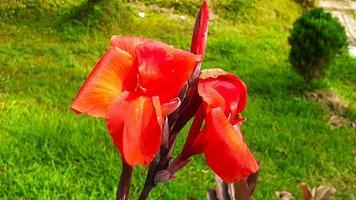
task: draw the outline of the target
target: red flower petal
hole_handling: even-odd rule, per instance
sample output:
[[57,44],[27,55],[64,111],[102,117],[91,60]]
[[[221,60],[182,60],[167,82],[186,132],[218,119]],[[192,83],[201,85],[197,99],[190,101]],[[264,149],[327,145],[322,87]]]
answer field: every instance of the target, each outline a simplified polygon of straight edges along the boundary
[[79,91],[71,106],[74,111],[78,113],[84,113],[98,117],[104,117],[109,107],[115,98],[126,88],[134,88],[133,82],[134,84],[135,75],[129,75],[131,72],[133,63],[132,56],[127,52],[115,47],[111,47],[97,64]]
[[208,28],[209,14],[208,5],[206,1],[207,0],[204,0],[203,4],[202,4],[197,17],[194,29],[191,47],[190,53],[191,52],[198,55],[202,55],[202,57],[204,57],[208,32]]
[[110,47],[117,47],[131,54],[133,57],[134,59],[136,56],[136,47],[147,42],[150,42],[154,40],[141,38],[134,37],[120,36],[116,35],[112,37],[110,43]]
[[157,153],[161,144],[162,132],[162,115],[158,98],[156,97],[147,97],[141,96],[137,97],[133,97],[125,93],[119,97],[111,107],[106,117],[108,128],[115,144],[119,150],[126,163],[132,166],[139,164],[146,166],[150,163]]
[[202,130],[200,143],[201,141],[204,146],[204,153],[206,157],[207,163],[212,170],[226,182],[233,182],[244,179],[258,170],[258,165],[252,154],[245,143],[240,128],[236,125],[232,126],[221,109],[222,108],[214,108],[209,112],[207,113],[206,120],[206,127]]
[[174,112],[181,104],[181,102],[179,98],[177,97],[168,102],[164,104],[163,103],[161,107],[162,112],[162,116],[167,116]]
[[204,106],[200,106],[195,116],[187,138],[181,154],[180,157],[185,160],[186,159],[193,155],[203,153],[203,145],[200,138],[202,134],[200,134],[201,129],[204,121],[204,117],[205,112],[204,110]]
[[159,96],[162,103],[169,101],[177,96],[185,83],[191,75],[192,71],[198,63],[201,57],[182,50],[177,49],[159,42],[149,42],[142,45],[138,46],[136,50],[138,61],[139,85],[139,90],[146,95],[151,96]]
[[226,115],[232,114],[233,116],[240,113],[244,110],[246,106],[247,96],[247,88],[243,81],[242,81],[234,75],[230,74],[222,75],[215,78],[208,78],[200,80],[198,88],[199,94],[208,105],[208,106],[213,108],[215,107],[219,107],[223,109]]

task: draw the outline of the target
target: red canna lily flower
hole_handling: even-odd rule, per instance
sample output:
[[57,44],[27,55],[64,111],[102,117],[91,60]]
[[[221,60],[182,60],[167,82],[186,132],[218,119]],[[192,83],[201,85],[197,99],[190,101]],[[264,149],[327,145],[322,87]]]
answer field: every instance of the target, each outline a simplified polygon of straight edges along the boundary
[[114,36],[111,40],[109,49],[99,61],[79,91],[71,106],[72,110],[78,113],[82,113],[97,117],[104,117],[107,123],[108,129],[116,146],[127,164],[134,166],[138,164],[145,165],[149,164],[157,153],[161,144],[162,132],[162,125],[165,117],[179,106],[180,100],[176,97],[191,75],[194,69],[200,61],[201,57],[154,40],[129,37]]
[[[240,129],[240,125],[244,119],[241,118],[240,114],[244,109],[246,105],[247,89],[244,83],[233,74],[229,74],[222,70],[218,69],[212,69],[208,70],[203,70],[200,79],[198,87],[198,92],[203,101],[201,106],[195,117],[180,159],[184,160],[195,154],[204,153],[208,166],[219,176],[226,182],[233,182],[244,179],[258,170],[258,165],[252,154],[245,143],[243,135]],[[205,124],[202,128],[202,126],[205,119]]]

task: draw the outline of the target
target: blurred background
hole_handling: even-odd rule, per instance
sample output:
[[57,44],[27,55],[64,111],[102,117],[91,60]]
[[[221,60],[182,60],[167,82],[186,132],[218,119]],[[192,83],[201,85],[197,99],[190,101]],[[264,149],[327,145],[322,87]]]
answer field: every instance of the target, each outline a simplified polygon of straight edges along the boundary
[[[135,1],[119,0],[0,0],[0,199],[114,199],[121,167],[121,160],[107,132],[105,122],[101,119],[76,115],[70,111],[69,105],[96,62],[107,49],[112,35],[129,35],[157,39],[188,51],[197,10],[200,6],[201,0],[139,0]],[[249,100],[247,108],[243,115],[247,120],[242,127],[247,143],[257,159],[261,160],[260,178],[254,200],[274,199],[274,192],[284,190],[292,192],[299,200],[301,195],[297,185],[304,181],[312,185],[331,185],[338,190],[335,199],[356,199],[356,59],[345,50],[339,53],[331,62],[323,77],[308,83],[291,67],[289,60],[290,48],[288,41],[295,21],[313,6],[318,6],[318,2],[285,0],[210,0],[211,16],[207,50],[203,68],[219,67],[236,74],[245,81],[249,89]],[[205,164],[203,156],[196,156],[186,168],[177,174],[177,180],[155,187],[149,199],[187,199],[191,197],[205,200],[207,188],[214,188],[214,175]],[[132,199],[137,199],[145,178],[146,168],[139,167],[134,170],[135,175],[131,192]],[[355,21],[354,1],[347,1],[349,6],[340,13]],[[180,135],[177,152],[181,149],[186,136],[186,130]],[[351,47],[354,32],[348,34]],[[331,7],[326,8],[334,12],[339,10]]]

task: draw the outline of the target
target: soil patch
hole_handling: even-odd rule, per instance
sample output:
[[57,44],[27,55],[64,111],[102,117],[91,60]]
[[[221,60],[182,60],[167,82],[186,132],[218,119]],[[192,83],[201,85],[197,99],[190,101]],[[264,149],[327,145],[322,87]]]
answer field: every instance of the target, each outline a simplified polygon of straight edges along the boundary
[[352,126],[350,127],[356,128],[356,120],[352,120],[347,118],[346,115],[347,109],[349,105],[349,103],[343,100],[336,95],[333,91],[325,89],[322,89],[310,92],[306,92],[306,95],[308,99],[321,105],[328,113],[329,120],[329,124],[335,127],[339,127],[343,125]]

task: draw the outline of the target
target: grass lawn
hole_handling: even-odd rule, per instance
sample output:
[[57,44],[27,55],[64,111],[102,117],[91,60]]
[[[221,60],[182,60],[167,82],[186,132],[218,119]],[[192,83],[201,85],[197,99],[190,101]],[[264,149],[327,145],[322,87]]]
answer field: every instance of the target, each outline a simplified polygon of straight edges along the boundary
[[[184,49],[188,49],[195,17],[188,13],[186,21],[180,18],[185,12],[190,13],[197,1],[181,0],[175,12],[164,10],[157,13],[157,6],[150,6],[153,2],[163,7],[174,1],[163,1],[145,0],[145,4],[128,5],[118,0],[111,0],[95,6],[82,6],[83,1],[66,0],[60,1],[11,1],[0,2],[0,199],[114,199],[121,166],[121,159],[113,145],[103,120],[84,116],[78,116],[70,111],[69,106],[76,93],[98,59],[106,51],[111,35],[130,35],[154,38]],[[330,185],[336,187],[338,191],[335,199],[351,200],[356,198],[356,132],[354,128],[343,126],[335,129],[328,124],[328,116],[321,106],[308,100],[302,93],[315,87],[325,87],[334,91],[346,101],[356,103],[356,60],[344,55],[339,57],[330,68],[326,77],[314,86],[307,86],[291,68],[288,62],[289,47],[287,41],[292,24],[301,13],[301,8],[293,0],[254,0],[252,4],[246,5],[241,14],[233,15],[228,18],[214,18],[210,23],[207,53],[203,67],[221,67],[236,74],[247,83],[249,90],[249,100],[247,109],[243,114],[248,120],[242,127],[250,148],[258,159],[262,161],[260,178],[254,200],[274,199],[274,192],[284,190],[292,192],[298,199],[302,199],[297,185],[303,181],[313,185]],[[213,187],[214,175],[205,164],[203,156],[197,156],[185,169],[177,174],[177,180],[155,188],[149,199],[186,199],[190,197],[205,199],[206,188]],[[144,181],[145,168],[136,168],[131,193],[132,199],[136,199]],[[182,147],[186,134],[186,130],[179,138],[178,149]],[[138,11],[146,11],[145,19],[138,16]],[[350,113],[356,113],[356,106],[352,106]]]

